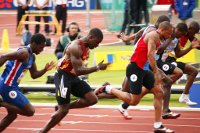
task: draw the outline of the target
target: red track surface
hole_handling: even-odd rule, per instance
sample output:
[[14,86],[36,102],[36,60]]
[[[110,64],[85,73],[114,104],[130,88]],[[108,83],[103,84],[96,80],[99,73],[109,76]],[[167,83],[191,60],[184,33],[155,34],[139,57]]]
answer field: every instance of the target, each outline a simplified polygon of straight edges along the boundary
[[[133,116],[133,120],[125,120],[116,109],[107,109],[99,108],[101,109],[89,108],[80,109],[70,110],[69,115],[62,120],[62,126],[57,126],[50,131],[52,133],[64,133],[68,132],[73,133],[127,133],[149,133],[153,132],[154,112],[149,110],[130,110],[130,114]],[[27,117],[19,116],[3,133],[31,133],[36,132],[45,125],[45,124],[50,118],[54,111],[53,107],[36,107],[36,114],[32,117]],[[178,111],[181,113],[181,117],[179,119],[171,120],[163,120],[164,125],[176,131],[176,133],[199,133],[200,129],[200,116],[198,111]],[[0,120],[6,115],[6,110],[0,107]]]

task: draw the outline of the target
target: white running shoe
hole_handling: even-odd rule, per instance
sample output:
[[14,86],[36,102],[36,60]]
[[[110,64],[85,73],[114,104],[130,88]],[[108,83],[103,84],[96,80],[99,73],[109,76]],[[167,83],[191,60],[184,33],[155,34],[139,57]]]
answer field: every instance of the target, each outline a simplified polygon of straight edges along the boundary
[[118,108],[118,110],[124,118],[124,119],[128,120],[132,119],[132,115],[131,117],[128,113],[128,110],[121,107],[123,106],[121,104]]
[[189,99],[189,95],[187,94],[182,94],[179,98],[179,102],[184,103],[187,105],[192,106],[197,105],[197,103],[192,101]]

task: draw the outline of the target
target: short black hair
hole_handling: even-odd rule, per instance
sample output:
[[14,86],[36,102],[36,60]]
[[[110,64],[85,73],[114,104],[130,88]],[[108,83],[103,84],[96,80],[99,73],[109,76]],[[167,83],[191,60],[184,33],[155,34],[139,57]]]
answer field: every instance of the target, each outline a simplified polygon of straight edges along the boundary
[[188,29],[187,24],[186,24],[182,22],[180,23],[178,23],[176,27],[178,30],[178,31],[183,32],[188,32]]
[[89,33],[89,35],[95,36],[93,37],[96,38],[103,39],[103,35],[102,31],[98,28],[92,28]]
[[169,17],[165,15],[160,15],[162,16],[159,16],[155,24],[156,28],[158,28],[160,23],[165,21],[170,22],[170,21]]
[[33,42],[38,45],[42,43],[46,43],[46,39],[44,35],[39,33],[34,34],[31,38],[31,43],[33,43]]
[[198,22],[194,21],[192,21],[191,23],[190,21],[189,28],[190,28],[194,29],[198,34],[200,27]]

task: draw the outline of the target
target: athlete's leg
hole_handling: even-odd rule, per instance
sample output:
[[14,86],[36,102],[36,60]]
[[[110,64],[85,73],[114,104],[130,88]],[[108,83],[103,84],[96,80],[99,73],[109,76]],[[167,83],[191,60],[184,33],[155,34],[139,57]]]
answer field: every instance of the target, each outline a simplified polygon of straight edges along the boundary
[[18,90],[18,88],[11,87],[7,86],[3,86],[5,87],[3,90],[2,95],[1,93],[3,100],[0,104],[1,106],[6,108],[8,111],[18,114],[26,116],[33,116],[35,112],[35,111],[34,107],[30,104],[29,100]]
[[78,108],[82,108],[90,106],[96,104],[98,101],[98,99],[94,92],[93,92],[91,88],[85,81],[81,80],[78,80],[74,82],[73,85],[73,89],[72,87],[71,93],[75,96],[80,98],[78,99],[77,100],[70,103],[70,109]]
[[8,110],[6,111],[8,112],[7,116],[4,117],[0,122],[0,132],[1,132],[7,128],[5,127],[7,127],[17,118],[17,114],[13,112],[11,112]]
[[58,109],[51,117],[51,118],[46,124],[43,129],[40,130],[39,133],[46,133],[57,124],[68,114],[69,108],[69,104],[65,104],[61,105],[58,105]]
[[198,70],[196,68],[189,64],[185,64],[185,66],[183,70],[183,73],[187,74],[188,76],[186,83],[185,88],[183,93],[185,94],[189,94],[189,91],[198,73]]
[[192,102],[189,98],[189,91],[198,73],[198,70],[194,67],[192,65],[183,63],[181,62],[177,62],[178,66],[179,67],[184,71],[182,72],[188,75],[184,91],[182,95],[180,96],[179,101],[180,102],[188,104],[186,105],[192,105],[190,106],[195,105],[197,104],[196,102]]
[[183,74],[182,70],[180,68],[176,67],[175,68],[172,74],[170,74],[170,77],[173,81],[174,84]]
[[29,103],[24,106],[25,107],[20,108],[11,104],[10,104],[6,102],[1,102],[1,106],[6,108],[8,111],[18,114],[25,116],[33,116],[35,112],[35,110],[33,106]]
[[78,108],[82,108],[90,106],[96,104],[98,102],[98,98],[97,97],[94,93],[94,92],[91,91],[87,93],[84,95],[84,98],[80,98],[75,101],[71,102],[70,105],[70,109]]
[[164,93],[160,86],[154,86],[154,89],[153,87],[152,91],[154,95],[154,102],[155,116],[155,122],[161,122],[161,118],[162,110],[163,101]]

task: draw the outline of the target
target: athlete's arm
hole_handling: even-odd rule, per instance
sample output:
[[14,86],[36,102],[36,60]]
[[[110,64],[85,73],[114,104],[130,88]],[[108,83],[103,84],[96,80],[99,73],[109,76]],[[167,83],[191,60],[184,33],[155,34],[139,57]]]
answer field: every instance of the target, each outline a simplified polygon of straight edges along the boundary
[[29,54],[27,50],[28,49],[22,49],[20,50],[6,54],[0,56],[0,66],[1,66],[8,60],[20,60],[22,62],[26,63],[28,58],[29,58]]
[[55,67],[55,63],[52,61],[48,63],[46,63],[45,67],[41,70],[37,70],[37,67],[35,61],[35,54],[34,56],[34,60],[32,65],[30,69],[29,69],[31,77],[34,79],[41,77],[43,75],[48,71]]
[[[151,32],[148,36],[147,40],[148,48],[148,52],[147,54],[149,63],[151,67],[154,74],[155,78],[156,81],[161,80],[161,76],[160,76],[159,72],[155,58],[155,54],[157,49],[156,50],[156,45],[159,41],[159,37],[154,33],[156,32]],[[158,83],[157,81],[156,84]]]
[[178,44],[176,48],[174,50],[176,57],[179,58],[185,55],[191,50],[192,50],[192,46],[191,44],[188,48],[184,49],[181,49],[180,44]]
[[78,44],[78,41],[73,41],[71,45],[68,47],[67,52],[71,53],[70,54],[70,59],[74,70],[77,76],[82,75],[88,74],[94,72],[98,71],[99,70],[105,70],[109,64],[107,63],[103,64],[103,62],[101,62],[96,66],[88,68],[83,66],[82,64],[82,60],[81,58],[82,52],[81,45]]

